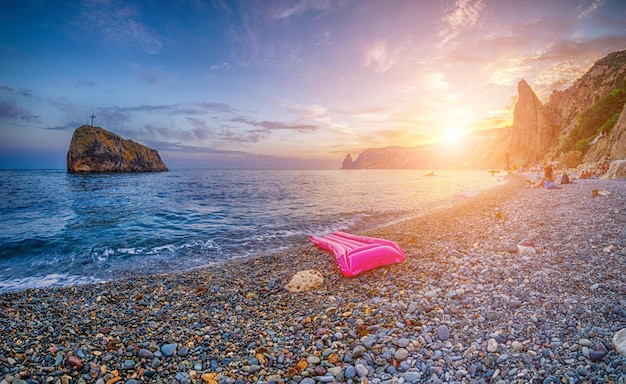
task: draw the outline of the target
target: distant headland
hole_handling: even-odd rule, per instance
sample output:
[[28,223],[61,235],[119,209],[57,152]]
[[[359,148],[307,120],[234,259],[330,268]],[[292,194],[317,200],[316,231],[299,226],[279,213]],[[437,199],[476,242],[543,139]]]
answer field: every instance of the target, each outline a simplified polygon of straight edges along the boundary
[[67,155],[67,173],[96,173],[119,172],[129,173],[146,172],[158,172],[169,171],[159,156],[158,151],[119,136],[102,128],[89,125],[83,125],[75,130],[72,137]]

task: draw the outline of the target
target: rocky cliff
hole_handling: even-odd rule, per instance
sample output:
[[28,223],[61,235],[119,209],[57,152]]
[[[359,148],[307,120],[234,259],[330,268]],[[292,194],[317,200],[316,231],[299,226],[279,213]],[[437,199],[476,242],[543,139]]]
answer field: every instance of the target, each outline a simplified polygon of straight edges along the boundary
[[161,159],[157,151],[146,147],[133,141],[124,139],[117,135],[101,128],[84,125],[75,130],[73,135],[67,155],[67,173],[103,172],[154,172],[169,171]]
[[551,117],[547,108],[543,106],[541,102],[525,80],[521,80],[518,85],[518,100],[514,109],[514,120],[511,131],[511,139],[509,145],[510,161],[514,164],[535,164],[541,160],[553,145],[557,136],[558,132],[556,125],[551,121]]
[[[563,91],[553,91],[548,102],[544,106],[525,79],[518,83],[518,100],[515,106],[512,126],[484,134],[474,133],[465,138],[463,146],[452,151],[445,151],[445,144],[423,146],[411,148],[391,147],[364,150],[351,165],[355,168],[447,168],[451,167],[494,168],[534,165],[539,162],[559,162],[570,167],[575,167],[582,162],[593,163],[605,160],[626,159],[626,50],[610,54],[595,63],[584,75]],[[452,159],[443,154],[455,153]]]

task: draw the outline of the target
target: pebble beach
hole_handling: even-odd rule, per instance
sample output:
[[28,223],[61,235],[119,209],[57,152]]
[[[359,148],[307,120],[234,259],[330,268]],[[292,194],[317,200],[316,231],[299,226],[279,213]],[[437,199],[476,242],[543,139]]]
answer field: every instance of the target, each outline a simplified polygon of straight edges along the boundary
[[[105,283],[7,293],[0,295],[0,384],[35,383],[287,383],[613,383],[626,384],[626,358],[613,343],[614,335],[626,326],[626,180],[576,180],[560,189],[529,188],[524,175],[511,175],[507,183],[419,217],[360,234],[396,241],[406,252],[406,262],[371,270],[351,279],[342,276],[332,255],[312,244],[280,253],[248,258],[181,273],[130,278]],[[313,291],[290,293],[284,287],[296,272],[311,269],[321,272],[325,282]]]

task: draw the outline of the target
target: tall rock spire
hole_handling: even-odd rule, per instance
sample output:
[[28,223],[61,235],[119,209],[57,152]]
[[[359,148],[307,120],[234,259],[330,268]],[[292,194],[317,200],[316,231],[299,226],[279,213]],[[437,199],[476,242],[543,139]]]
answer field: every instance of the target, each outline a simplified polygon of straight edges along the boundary
[[557,133],[554,125],[550,120],[548,112],[531,88],[525,80],[521,80],[518,85],[518,91],[519,97],[515,106],[510,149],[511,164],[529,165],[533,165],[544,157],[554,143]]

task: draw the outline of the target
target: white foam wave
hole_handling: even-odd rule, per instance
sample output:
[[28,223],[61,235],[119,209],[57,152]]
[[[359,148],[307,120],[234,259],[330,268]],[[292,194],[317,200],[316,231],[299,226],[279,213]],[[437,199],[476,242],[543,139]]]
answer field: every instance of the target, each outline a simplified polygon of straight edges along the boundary
[[11,278],[0,280],[0,292],[7,292],[23,290],[34,287],[41,288],[48,288],[58,286],[69,286],[90,284],[105,281],[95,277],[85,276],[81,276],[63,273],[52,273],[47,275],[37,276],[31,276],[19,278]]

